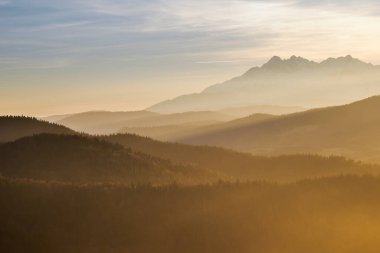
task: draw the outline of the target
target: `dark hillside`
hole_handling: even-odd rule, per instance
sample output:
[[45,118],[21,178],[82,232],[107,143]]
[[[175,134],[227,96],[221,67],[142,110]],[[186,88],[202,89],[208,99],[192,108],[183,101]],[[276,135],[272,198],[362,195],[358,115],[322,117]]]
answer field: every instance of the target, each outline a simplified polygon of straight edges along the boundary
[[120,145],[108,143],[104,141],[93,138],[74,135],[60,135],[43,134],[30,137],[26,137],[13,142],[4,144],[0,146],[0,171],[4,176],[16,178],[26,178],[42,180],[47,180],[71,182],[117,182],[128,183],[151,182],[157,184],[174,182],[175,181],[186,183],[198,183],[209,178],[210,174],[203,170],[193,168],[189,166],[175,166],[168,161],[140,153],[136,153],[124,148]]

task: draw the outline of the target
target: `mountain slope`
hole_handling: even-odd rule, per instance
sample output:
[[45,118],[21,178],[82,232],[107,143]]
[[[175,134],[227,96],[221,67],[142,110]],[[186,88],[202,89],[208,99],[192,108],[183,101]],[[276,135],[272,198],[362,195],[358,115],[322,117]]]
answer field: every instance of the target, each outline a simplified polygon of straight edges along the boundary
[[[278,57],[274,57],[261,67],[254,67],[241,76],[232,79],[223,83],[214,85],[197,94],[184,95],[152,106],[146,110],[163,113],[169,113],[186,111],[213,110],[220,110],[227,107],[237,107],[257,105],[274,105],[289,106],[298,105],[304,107],[319,107],[337,104],[341,104],[365,98],[380,93],[380,68],[363,62],[350,56],[328,59],[319,63],[293,56],[289,59],[284,60]],[[266,111],[256,111],[261,114]]]
[[174,166],[170,161],[157,158],[140,153],[136,153],[119,145],[109,143],[93,138],[85,137],[77,135],[62,135],[42,134],[29,137],[25,137],[18,140],[0,145],[0,173],[5,177],[34,179],[84,183],[93,182],[145,183],[150,182],[157,184],[168,183],[175,181],[185,183],[196,183],[205,182],[208,180],[217,180],[217,176],[204,170],[194,168],[190,166]]
[[380,96],[376,96],[347,105],[312,110],[304,112],[281,116],[265,121],[213,132],[185,138],[177,141],[190,144],[203,144],[220,146],[253,153],[254,154],[276,155],[280,154],[301,153],[307,153],[344,155],[348,157],[373,161],[380,161],[380,115],[378,111],[380,107]]
[[36,134],[44,133],[59,134],[74,134],[74,131],[65,127],[45,121],[38,120],[35,118],[26,117],[18,116],[2,116],[0,119],[0,143],[5,142],[13,141],[19,138]]

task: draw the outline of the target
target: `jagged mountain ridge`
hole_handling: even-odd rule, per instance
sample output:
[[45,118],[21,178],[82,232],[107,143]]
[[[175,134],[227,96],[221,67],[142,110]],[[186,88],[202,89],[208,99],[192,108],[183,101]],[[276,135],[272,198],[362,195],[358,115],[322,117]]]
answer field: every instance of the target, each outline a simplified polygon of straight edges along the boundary
[[271,105],[313,107],[319,107],[342,104],[365,98],[380,93],[380,67],[366,63],[349,55],[344,57],[334,58],[329,58],[319,63],[300,57],[293,56],[288,59],[282,59],[277,56],[273,57],[266,63],[259,67],[252,68],[242,75],[225,82],[208,87],[200,93],[185,95],[153,105],[146,110],[160,113],[205,110],[216,110],[227,107],[249,106],[256,105]]

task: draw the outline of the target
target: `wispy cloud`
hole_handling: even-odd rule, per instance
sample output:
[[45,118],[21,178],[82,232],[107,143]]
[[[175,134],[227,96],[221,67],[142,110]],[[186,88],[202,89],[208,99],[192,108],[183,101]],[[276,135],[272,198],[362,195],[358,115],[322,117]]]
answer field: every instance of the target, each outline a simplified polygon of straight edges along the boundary
[[[83,52],[88,52],[88,48],[97,49],[94,53],[115,43],[127,45],[131,53],[141,53],[155,51],[166,54],[171,52],[180,54],[208,50],[212,53],[235,50],[240,51],[245,48],[259,48],[270,46],[286,47],[291,40],[314,37],[324,37],[326,41],[333,37],[344,33],[348,36],[354,36],[357,31],[346,27],[336,27],[343,23],[355,23],[354,27],[362,30],[357,26],[365,20],[367,26],[372,27],[376,21],[362,16],[348,17],[338,11],[349,9],[366,9],[365,6],[377,6],[376,1],[365,0],[360,3],[352,1],[344,1],[278,0],[238,0],[234,1],[220,0],[205,0],[201,2],[192,0],[145,0],[141,1],[101,0],[83,0],[79,1],[69,0],[62,4],[61,1],[36,0],[32,2],[24,0],[15,0],[12,2],[6,1],[9,8],[1,13],[8,13],[3,19],[4,26],[0,26],[0,31],[7,40],[29,41],[31,45],[41,42],[50,42],[57,51],[62,51],[62,47],[83,48]],[[7,19],[17,17],[17,21],[7,23]],[[9,44],[8,51],[14,51]],[[50,46],[48,52],[53,53]],[[0,39],[1,44],[6,44]]]

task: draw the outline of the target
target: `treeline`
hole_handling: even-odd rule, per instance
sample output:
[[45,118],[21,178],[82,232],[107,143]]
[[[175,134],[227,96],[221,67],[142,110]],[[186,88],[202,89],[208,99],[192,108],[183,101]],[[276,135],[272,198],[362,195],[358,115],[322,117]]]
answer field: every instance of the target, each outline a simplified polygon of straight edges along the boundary
[[249,252],[266,253],[271,252],[294,253],[338,253],[355,252],[378,253],[380,248],[380,178],[368,176],[346,176],[313,180],[309,180],[287,185],[282,185],[263,183],[222,183],[186,187],[173,184],[163,187],[153,187],[148,185],[128,186],[106,184],[82,185],[36,182],[29,180],[18,180],[0,179],[0,252],[95,252],[154,252],[158,253],[229,252]]

